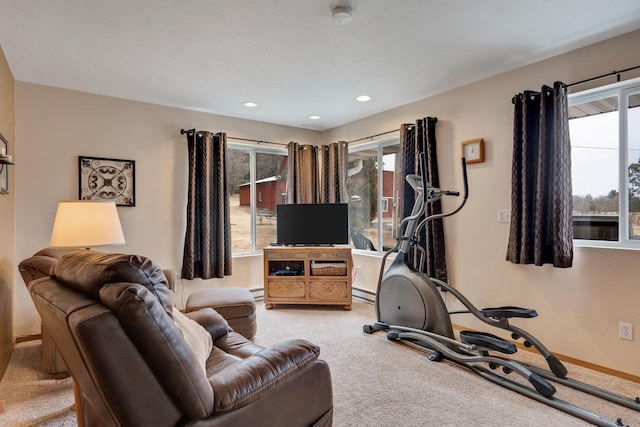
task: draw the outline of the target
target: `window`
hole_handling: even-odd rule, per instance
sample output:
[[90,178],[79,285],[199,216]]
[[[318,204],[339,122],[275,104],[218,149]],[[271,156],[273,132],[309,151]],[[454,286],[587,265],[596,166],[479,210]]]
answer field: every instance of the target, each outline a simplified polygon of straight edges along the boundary
[[399,151],[399,139],[393,139],[350,147],[347,178],[347,189],[349,196],[349,211],[350,231],[355,249],[381,251],[394,245],[397,226],[395,184],[395,165],[396,155]]
[[628,81],[569,95],[569,123],[572,153],[573,220],[574,240],[575,245],[630,247],[640,247],[640,107],[640,78]]
[[[287,150],[229,144],[227,150],[227,184],[229,188],[232,249],[234,255],[255,253],[276,240],[276,204],[285,203],[286,190]],[[396,155],[399,151],[399,140],[395,138],[370,144],[364,144],[350,148],[348,168],[347,189],[350,197],[349,206],[350,229],[352,236],[357,235],[362,236],[355,248],[381,251],[394,245],[398,222],[396,217],[395,170]],[[379,165],[383,166],[379,171]]]
[[388,197],[383,197],[382,200],[382,208],[381,210],[383,214],[389,212],[389,201],[392,199]]
[[232,251],[234,255],[244,253],[253,253],[260,250],[276,240],[276,205],[284,202],[286,187],[286,150],[258,148],[229,144],[227,150],[227,185],[229,186]]

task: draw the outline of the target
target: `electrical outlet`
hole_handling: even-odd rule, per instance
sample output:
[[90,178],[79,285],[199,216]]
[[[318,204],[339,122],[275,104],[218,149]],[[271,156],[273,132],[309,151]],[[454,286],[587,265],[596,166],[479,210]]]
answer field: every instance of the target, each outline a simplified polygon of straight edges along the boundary
[[620,339],[629,340],[633,340],[633,325],[629,323],[621,322],[619,322],[619,337]]

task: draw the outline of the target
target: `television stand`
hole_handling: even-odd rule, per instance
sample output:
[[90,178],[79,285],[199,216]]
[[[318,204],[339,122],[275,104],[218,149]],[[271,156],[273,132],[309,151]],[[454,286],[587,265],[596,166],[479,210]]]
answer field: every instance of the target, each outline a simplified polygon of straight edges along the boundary
[[270,246],[264,249],[264,299],[266,308],[270,309],[279,304],[328,305],[341,305],[346,310],[351,310],[352,304],[352,285],[351,281],[352,263],[351,248],[343,245],[334,246],[306,246],[302,247]]

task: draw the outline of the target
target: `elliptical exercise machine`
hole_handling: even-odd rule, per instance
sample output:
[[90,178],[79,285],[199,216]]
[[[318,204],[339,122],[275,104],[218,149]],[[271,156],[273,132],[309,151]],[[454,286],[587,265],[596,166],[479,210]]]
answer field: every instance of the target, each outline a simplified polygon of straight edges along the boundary
[[[386,331],[388,340],[405,342],[428,352],[428,359],[437,362],[445,358],[468,368],[492,382],[599,426],[624,426],[621,419],[611,419],[555,397],[556,389],[550,382],[558,383],[635,410],[640,411],[640,397],[632,399],[567,377],[567,368],[536,337],[524,330],[509,323],[509,318],[532,318],[538,316],[535,310],[512,306],[478,309],[460,292],[446,283],[428,276],[410,265],[408,255],[412,249],[419,251],[422,265],[425,258],[424,249],[418,246],[420,229],[429,221],[454,215],[464,207],[468,196],[468,187],[465,158],[461,158],[464,187],[463,199],[460,205],[452,211],[427,217],[420,221],[428,203],[432,203],[446,196],[460,196],[459,192],[444,190],[430,186],[427,179],[425,157],[423,152],[420,156],[420,175],[406,175],[406,182],[418,193],[411,214],[403,219],[399,227],[399,235],[394,246],[385,253],[382,259],[375,302],[377,322],[363,325],[363,331],[369,335],[377,331]],[[522,339],[525,347],[533,347],[544,357],[550,371],[510,359],[505,356],[516,353],[517,347],[511,342],[489,333],[474,331],[460,331],[458,340],[454,335],[450,314],[471,314],[488,325],[511,332],[511,338],[515,340]],[[440,292],[452,294],[468,310],[449,313]],[[505,374],[516,373],[526,380],[518,382],[493,372],[500,367]],[[387,257],[393,252],[397,252],[395,259],[385,272],[384,268]]]

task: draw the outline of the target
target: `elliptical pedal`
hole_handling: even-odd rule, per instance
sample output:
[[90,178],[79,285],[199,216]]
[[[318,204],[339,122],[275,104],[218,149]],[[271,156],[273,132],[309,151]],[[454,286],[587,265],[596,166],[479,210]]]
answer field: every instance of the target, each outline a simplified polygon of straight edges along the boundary
[[533,318],[538,316],[537,311],[533,309],[529,309],[513,306],[502,306],[504,307],[486,308],[481,310],[481,311],[485,317],[498,319],[505,318],[511,318],[515,317],[522,318]]
[[507,354],[512,354],[517,352],[517,348],[513,343],[506,341],[499,337],[489,333],[473,331],[465,331],[460,331],[460,339],[463,343],[473,345]]

